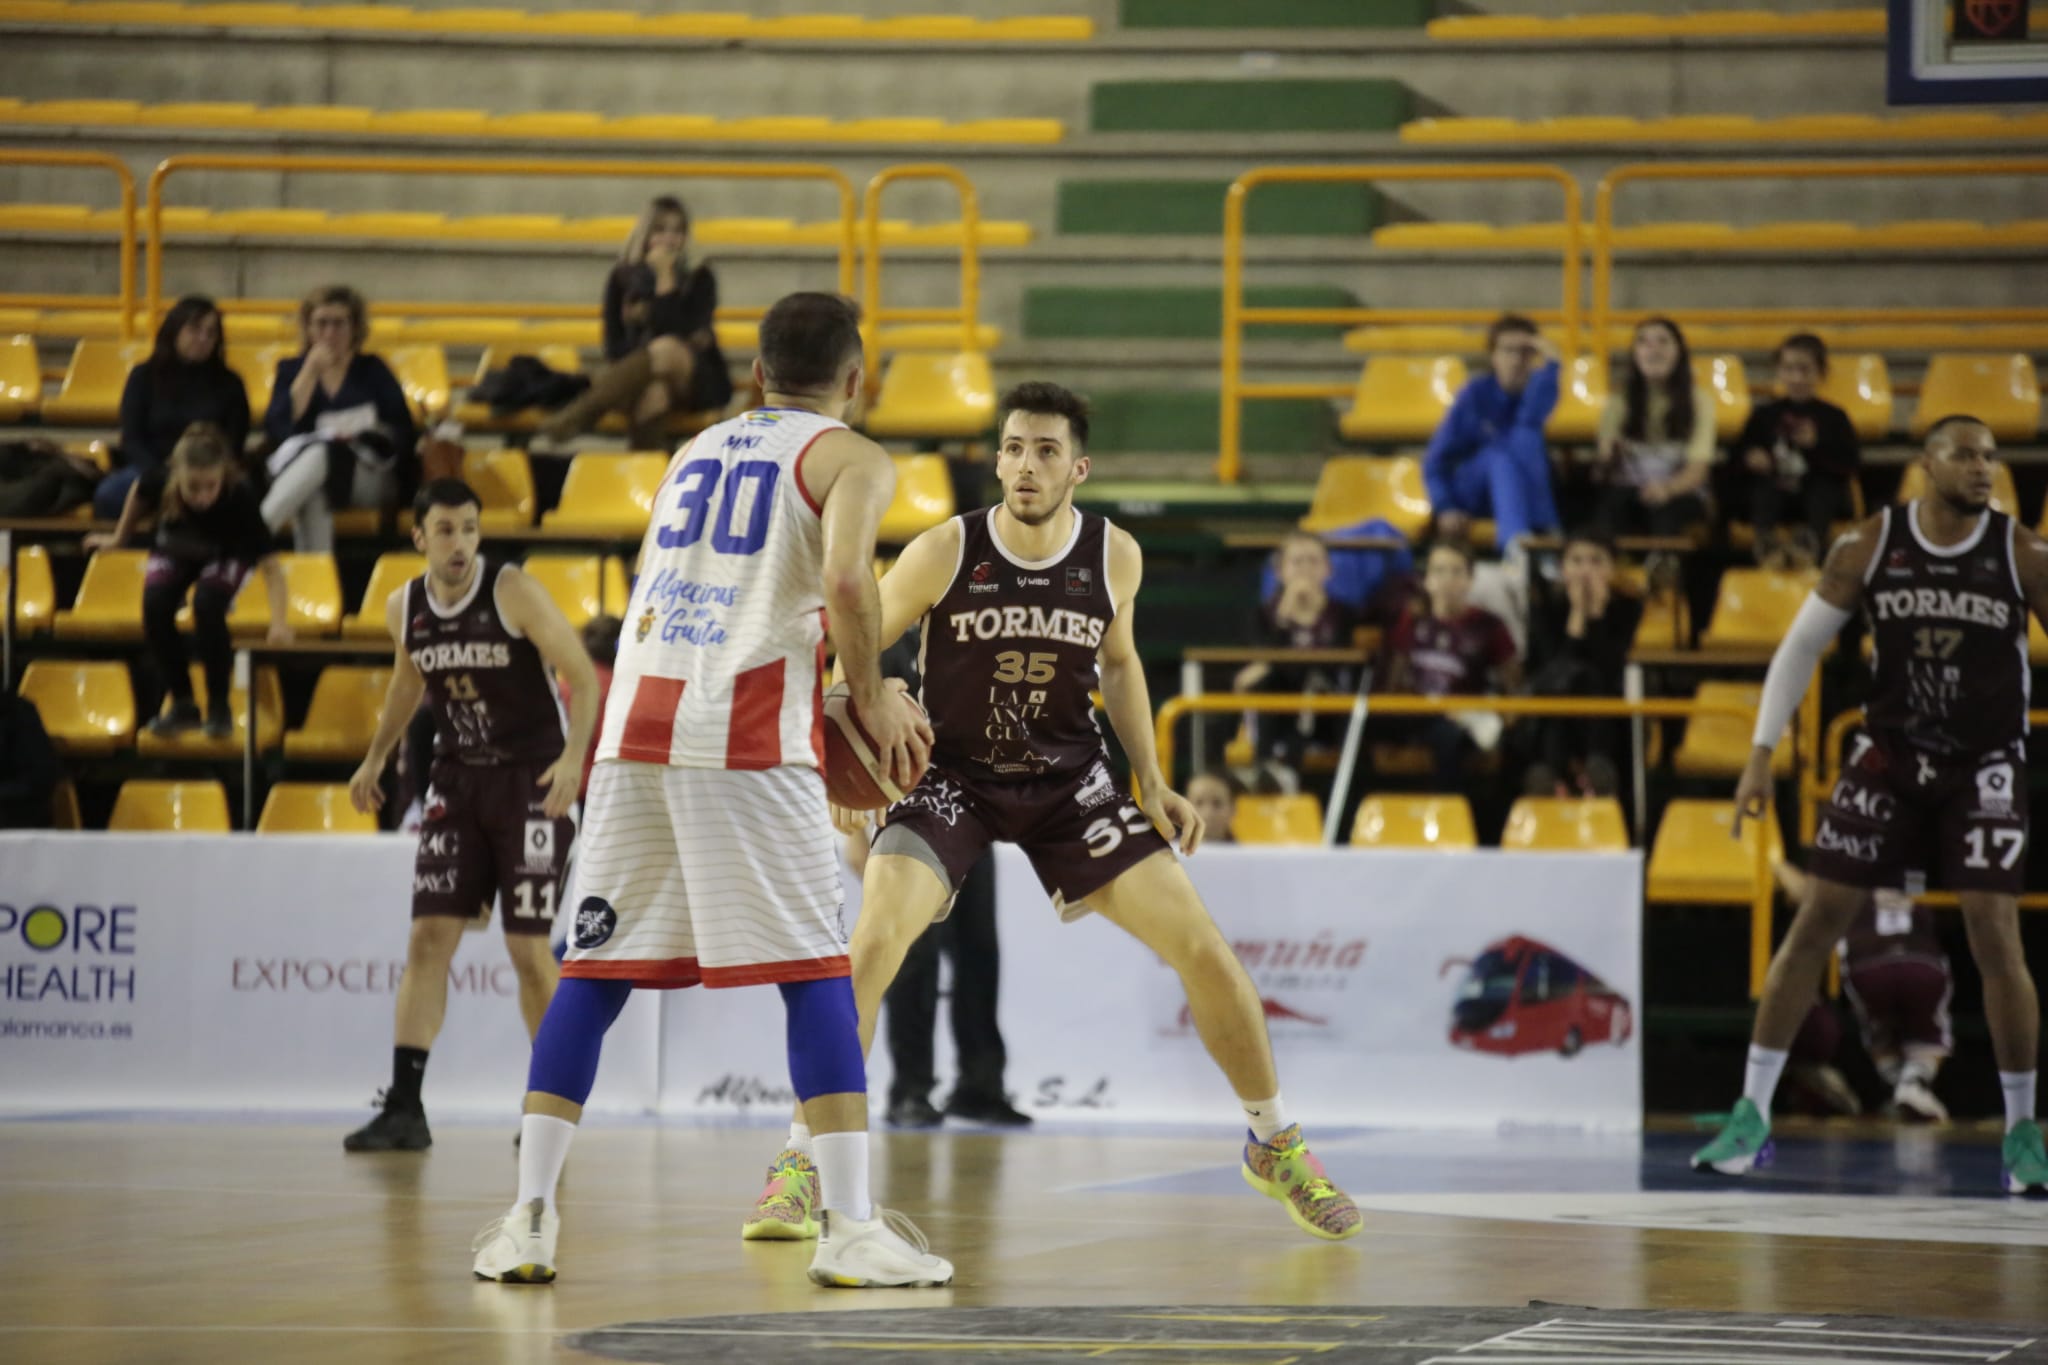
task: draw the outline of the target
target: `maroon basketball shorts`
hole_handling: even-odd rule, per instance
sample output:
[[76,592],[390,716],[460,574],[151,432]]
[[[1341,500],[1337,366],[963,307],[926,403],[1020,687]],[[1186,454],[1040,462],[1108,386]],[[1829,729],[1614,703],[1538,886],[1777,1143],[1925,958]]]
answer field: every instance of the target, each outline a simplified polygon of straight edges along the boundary
[[436,761],[423,802],[413,885],[413,917],[442,916],[476,918],[483,909],[499,902],[506,934],[549,934],[557,911],[560,890],[575,834],[575,824],[568,816],[549,818],[542,809],[547,790],[535,784],[547,765],[468,765],[451,761]]
[[873,845],[874,853],[910,856],[933,868],[953,892],[993,842],[1013,843],[1023,849],[1063,921],[1087,914],[1086,899],[1143,860],[1170,847],[1141,810],[1117,784],[1103,758],[1081,769],[1019,780],[994,781],[960,775],[933,764],[913,791],[887,810]]
[[1888,955],[1851,962],[1843,975],[1844,989],[1858,1018],[1866,1049],[1872,1056],[1899,1055],[1907,1049],[1948,1053],[1953,1049],[1949,1010],[1953,982],[1946,961],[1916,956]]
[[1925,874],[1929,885],[1951,890],[2019,895],[2023,885],[2028,826],[2028,810],[2022,753],[2017,745],[1970,760],[1941,759],[1903,744],[1885,745],[1859,735],[1820,819],[1810,863],[1811,874],[1847,886],[1875,889],[1907,888],[1909,874]]

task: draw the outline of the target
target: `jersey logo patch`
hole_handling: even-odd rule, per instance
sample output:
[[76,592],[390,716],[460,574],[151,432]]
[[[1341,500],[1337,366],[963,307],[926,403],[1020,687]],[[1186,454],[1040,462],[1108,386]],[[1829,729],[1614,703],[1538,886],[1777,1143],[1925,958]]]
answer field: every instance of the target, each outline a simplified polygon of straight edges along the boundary
[[971,593],[990,593],[1000,591],[1000,584],[995,580],[993,563],[984,561],[977,564],[970,573],[967,590]]
[[644,642],[652,630],[655,619],[655,612],[651,606],[645,610],[636,623],[636,642]]
[[1090,594],[1093,588],[1092,569],[1086,566],[1069,566],[1065,572],[1065,590],[1068,595],[1085,596]]
[[613,908],[600,897],[587,897],[579,904],[572,931],[574,947],[583,950],[593,949],[608,941],[616,928],[617,917]]
[[2010,764],[2000,763],[1981,768],[1976,775],[1979,816],[1987,818],[2008,818],[2012,813],[2012,801],[2014,770]]
[[1087,779],[1074,793],[1074,798],[1083,810],[1092,810],[1117,798],[1112,776],[1105,764],[1098,761],[1091,770]]

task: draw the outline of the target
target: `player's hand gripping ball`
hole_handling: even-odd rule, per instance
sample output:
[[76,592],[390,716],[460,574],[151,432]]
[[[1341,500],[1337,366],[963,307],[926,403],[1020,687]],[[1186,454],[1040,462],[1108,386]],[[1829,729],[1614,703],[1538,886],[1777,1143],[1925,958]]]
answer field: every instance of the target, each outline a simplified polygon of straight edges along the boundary
[[[885,759],[858,718],[846,683],[839,683],[825,693],[825,775],[829,802],[849,810],[880,810],[900,800],[921,779],[926,765],[918,763],[906,782],[900,785],[890,780],[885,770]],[[921,706],[907,693],[891,689],[888,695],[907,708],[917,721],[927,718]]]

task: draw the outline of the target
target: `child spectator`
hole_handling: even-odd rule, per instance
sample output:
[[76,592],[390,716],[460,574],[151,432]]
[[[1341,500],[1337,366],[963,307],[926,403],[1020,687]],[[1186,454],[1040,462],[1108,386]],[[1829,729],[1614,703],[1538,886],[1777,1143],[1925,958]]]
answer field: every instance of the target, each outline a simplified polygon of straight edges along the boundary
[[1597,518],[1610,534],[1680,535],[1709,520],[1707,484],[1715,454],[1714,401],[1710,393],[1694,385],[1690,355],[1681,330],[1667,318],[1649,318],[1636,327],[1623,389],[1609,398],[1599,426],[1599,453],[1608,481]]
[[1204,842],[1219,843],[1236,843],[1231,827],[1241,789],[1235,779],[1223,773],[1205,771],[1194,774],[1188,781],[1185,795],[1203,821],[1205,828]]
[[131,488],[115,531],[86,536],[88,549],[120,544],[144,512],[155,511],[153,548],[145,566],[143,620],[146,645],[168,691],[171,705],[148,725],[151,733],[165,738],[202,725],[189,677],[186,648],[176,625],[176,614],[191,590],[195,632],[206,685],[205,734],[210,738],[227,739],[233,730],[229,691],[232,650],[226,617],[237,591],[252,567],[262,570],[269,598],[271,643],[290,640],[284,571],[270,551],[270,532],[238,458],[218,428],[198,423],[175,446],[167,468],[146,473]]
[[1559,394],[1559,367],[1555,351],[1529,319],[1512,313],[1497,318],[1488,332],[1490,371],[1470,379],[1459,393],[1432,438],[1423,460],[1424,477],[1440,537],[1464,540],[1475,516],[1495,519],[1497,545],[1504,552],[1526,533],[1554,531],[1559,525],[1544,429]]
[[[1484,695],[1516,690],[1520,681],[1514,641],[1504,622],[1490,612],[1470,604],[1473,562],[1470,550],[1460,541],[1437,541],[1425,561],[1422,603],[1409,607],[1388,637],[1386,691],[1435,697]],[[1492,750],[1503,728],[1499,716],[1489,712],[1465,711],[1411,718],[1392,729],[1430,748],[1437,791],[1459,791],[1465,759],[1473,750]]]
[[[1741,459],[1736,475],[1745,494],[1738,504],[1747,508],[1755,527],[1757,556],[1761,560],[1785,553],[1816,564],[1829,542],[1832,524],[1855,517],[1853,487],[1860,471],[1860,450],[1854,426],[1844,411],[1816,394],[1829,365],[1825,343],[1818,337],[1801,333],[1786,338],[1775,355],[1779,396],[1756,405],[1737,443]],[[1780,530],[1789,521],[1795,530]]]
[[[1316,536],[1298,531],[1290,533],[1276,552],[1278,590],[1261,603],[1254,641],[1279,649],[1323,649],[1352,647],[1360,620],[1356,612],[1329,594],[1332,566],[1328,550]],[[1355,670],[1319,665],[1255,662],[1241,669],[1233,681],[1233,691],[1304,694],[1350,691],[1357,685]],[[1263,756],[1279,756],[1291,766],[1298,766],[1302,750],[1309,745],[1333,744],[1342,731],[1342,717],[1316,717],[1305,714],[1291,721],[1284,717],[1251,717],[1256,751]],[[1272,722],[1261,729],[1260,720]]]
[[[1615,554],[1611,539],[1597,529],[1581,529],[1568,536],[1563,549],[1558,590],[1538,603],[1531,615],[1528,658],[1529,690],[1532,695],[1563,697],[1620,697],[1623,692],[1623,672],[1645,609],[1638,599],[1614,589]],[[1619,790],[1619,765],[1627,750],[1626,728],[1622,720],[1529,717],[1522,728],[1530,761],[1524,789],[1530,795],[1613,795]]]
[[291,523],[297,550],[329,553],[333,546],[334,507],[388,507],[404,501],[417,481],[416,430],[411,407],[397,378],[381,358],[363,352],[368,333],[366,305],[360,294],[345,285],[315,289],[300,305],[302,354],[279,361],[265,432],[277,446],[268,463],[272,484],[262,503],[264,519],[274,532]]
[[608,367],[595,376],[588,390],[541,425],[540,436],[561,443],[590,428],[606,411],[623,410],[630,416],[629,445],[634,450],[666,450],[665,419],[671,411],[719,413],[730,403],[733,391],[729,369],[717,342],[714,323],[718,299],[717,281],[708,264],[688,264],[689,214],[680,200],[665,195],[652,200],[628,239],[606,283],[603,301],[604,341]]
[[95,514],[104,521],[118,518],[132,484],[146,471],[163,469],[179,439],[192,424],[203,422],[217,426],[238,458],[245,447],[252,421],[246,389],[240,377],[226,365],[222,317],[213,299],[193,294],[174,303],[160,326],[150,356],[132,369],[123,390],[120,412],[119,466],[94,491]]

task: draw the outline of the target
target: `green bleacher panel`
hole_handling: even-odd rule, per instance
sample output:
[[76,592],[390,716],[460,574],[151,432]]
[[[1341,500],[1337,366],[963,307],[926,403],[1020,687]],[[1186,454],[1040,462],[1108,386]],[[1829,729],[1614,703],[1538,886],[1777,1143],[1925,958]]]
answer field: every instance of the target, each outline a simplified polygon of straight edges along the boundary
[[1435,0],[1287,0],[1284,4],[1258,6],[1239,0],[1121,0],[1119,22],[1124,29],[1155,28],[1397,28],[1422,26],[1434,16]]
[[[1056,216],[1058,232],[1130,235],[1219,235],[1228,180],[1061,180],[1057,190]],[[1372,231],[1381,221],[1381,202],[1375,189],[1363,183],[1297,183],[1260,186],[1249,195],[1246,208],[1246,227],[1251,236],[1360,236]]]
[[[1024,298],[1023,325],[1025,336],[1053,339],[1114,338],[1183,339],[1216,339],[1221,328],[1221,290],[1208,286],[1096,287],[1055,285],[1028,287]],[[1339,308],[1360,306],[1352,292],[1335,286],[1276,286],[1248,288],[1245,301],[1251,307],[1306,307]],[[1250,334],[1259,340],[1280,337],[1325,337],[1343,332],[1342,326],[1260,326]]]
[[[1214,389],[1172,390],[1133,389],[1091,392],[1090,454],[1099,455],[1121,452],[1165,453],[1184,452],[1205,458],[1214,456],[1218,442],[1219,398]],[[1334,412],[1329,404],[1307,400],[1250,402],[1244,405],[1244,448],[1254,454],[1312,454],[1335,448]],[[1113,473],[1113,466],[1097,466],[1103,474]]]
[[1379,79],[1236,79],[1228,80],[1103,81],[1092,88],[1090,127],[1097,132],[1185,132],[1240,133],[1325,132],[1393,133],[1412,116],[1410,91],[1398,81]]

